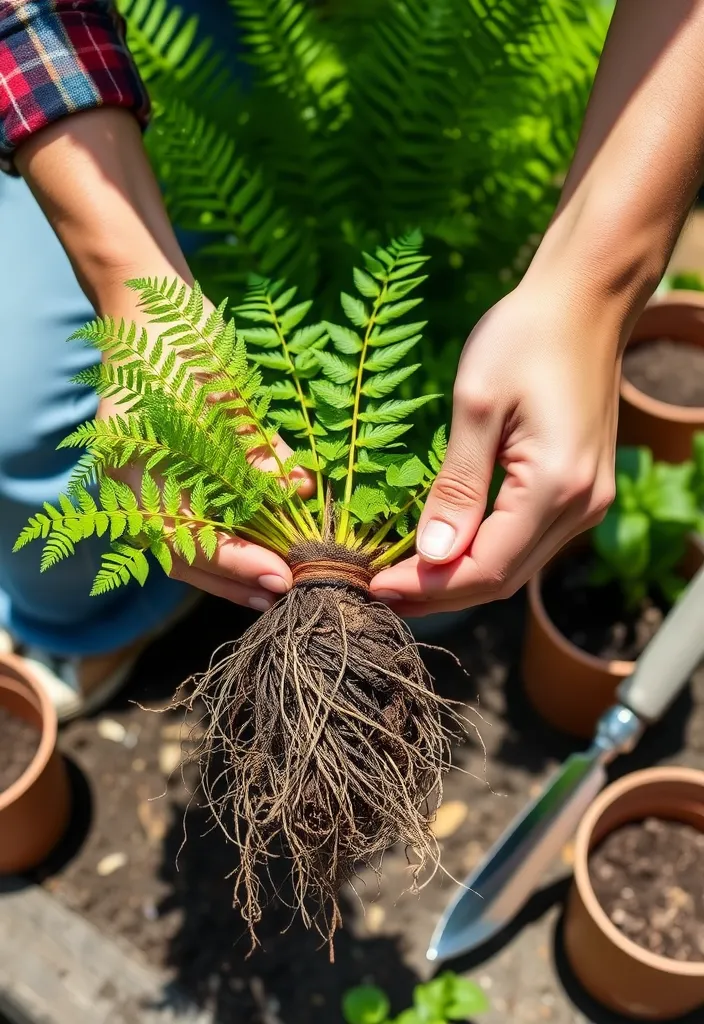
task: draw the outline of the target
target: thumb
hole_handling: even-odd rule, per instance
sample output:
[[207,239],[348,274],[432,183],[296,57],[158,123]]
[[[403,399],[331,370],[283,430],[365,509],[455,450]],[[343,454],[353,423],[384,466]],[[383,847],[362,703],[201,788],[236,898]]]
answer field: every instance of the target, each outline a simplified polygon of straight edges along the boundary
[[416,545],[418,554],[422,560],[436,564],[449,562],[463,554],[471,544],[483,518],[501,434],[501,423],[494,410],[481,417],[475,408],[465,406],[459,410],[455,404],[452,429],[445,461],[432,487],[419,522]]

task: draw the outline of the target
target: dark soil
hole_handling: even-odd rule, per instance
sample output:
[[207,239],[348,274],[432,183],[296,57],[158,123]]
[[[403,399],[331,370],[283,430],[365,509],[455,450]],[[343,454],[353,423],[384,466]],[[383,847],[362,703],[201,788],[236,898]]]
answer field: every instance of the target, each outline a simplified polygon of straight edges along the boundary
[[[368,871],[342,893],[343,927],[336,940],[336,963],[331,965],[317,935],[306,932],[284,903],[286,892],[265,908],[259,932],[263,948],[248,959],[249,941],[242,919],[232,907],[232,880],[225,877],[237,866],[237,856],[218,832],[209,831],[205,811],[192,803],[178,772],[167,778],[178,754],[179,715],[143,712],[136,703],[165,706],[183,678],[206,667],[211,654],[220,643],[233,639],[252,619],[213,598],[144,655],[128,688],[97,718],[70,723],[60,734],[60,747],[86,778],[92,796],[93,819],[78,816],[64,846],[38,876],[50,893],[115,940],[129,946],[166,971],[197,1004],[233,1024],[339,1024],[342,992],[359,983],[377,983],[389,991],[395,1015],[411,1005],[413,985],[431,970],[424,955],[434,926],[455,888],[451,879],[439,873],[418,897],[401,895],[409,886],[405,851],[394,849],[384,859],[381,883]],[[444,645],[460,658],[468,677],[438,652],[426,652],[441,695],[473,704],[477,695],[483,722],[477,719],[488,760],[478,737],[470,737],[452,758],[468,775],[454,769],[448,776],[439,822],[444,868],[455,878],[464,877],[575,745],[546,727],[528,705],[520,683],[519,663],[525,604],[519,596],[482,609],[429,642]],[[688,722],[689,750],[683,752],[683,732],[690,706],[684,694],[665,723],[647,733],[632,758],[618,759],[621,771],[667,759],[704,768],[704,671],[700,684],[702,713]],[[558,898],[551,887],[526,910],[525,924]],[[513,1001],[499,1018],[527,1022]],[[552,869],[558,876],[566,864],[557,858]],[[185,818],[188,840],[182,848]],[[497,1005],[500,992],[491,990]]]
[[607,836],[590,858],[590,878],[598,900],[615,926],[637,945],[655,954],[679,961],[704,962],[704,834],[691,826],[677,822],[649,819],[644,822],[625,825]]
[[5,791],[18,780],[29,766],[37,750],[40,740],[39,732],[35,727],[21,718],[11,714],[4,708],[0,706],[0,793]]
[[546,575],[543,585],[542,595],[546,612],[559,631],[582,650],[601,658],[628,661],[638,658],[659,628],[668,610],[666,603],[656,595],[647,599],[634,611],[625,610],[621,588],[616,584],[595,587],[589,583],[593,559],[592,551],[583,549],[567,554]]
[[649,396],[669,404],[687,407],[704,408],[704,347],[664,338],[636,343],[626,350],[623,361],[623,375],[639,390]]

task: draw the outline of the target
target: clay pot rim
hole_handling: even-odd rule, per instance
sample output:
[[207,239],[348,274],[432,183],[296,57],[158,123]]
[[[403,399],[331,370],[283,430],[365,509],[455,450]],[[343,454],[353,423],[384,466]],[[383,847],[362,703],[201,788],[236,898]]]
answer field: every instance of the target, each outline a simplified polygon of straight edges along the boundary
[[[620,392],[623,399],[647,414],[672,423],[698,426],[704,419],[704,406],[692,407],[673,405],[647,395],[630,382],[625,376],[621,375]],[[683,289],[673,291],[653,298],[646,308],[668,306],[679,307],[685,310],[693,308],[700,310],[704,308],[704,292]],[[637,344],[651,339],[647,335],[637,336],[637,327],[628,345]]]
[[574,863],[574,882],[587,912],[601,932],[622,952],[649,968],[683,977],[704,977],[704,963],[682,962],[649,952],[629,939],[612,923],[596,897],[589,876],[588,865],[591,839],[596,825],[607,809],[622,798],[624,794],[638,788],[646,787],[654,783],[671,782],[684,782],[701,787],[704,800],[704,771],[676,766],[666,766],[646,769],[628,774],[605,789],[590,806],[580,824],[575,840]]
[[7,789],[0,792],[0,813],[10,806],[34,785],[44,771],[55,749],[58,735],[58,722],[55,709],[48,695],[36,676],[23,659],[13,654],[0,655],[0,691],[9,689],[8,682],[14,682],[13,677],[18,677],[19,686],[24,685],[31,691],[37,701],[42,722],[39,745],[32,760],[21,776]]

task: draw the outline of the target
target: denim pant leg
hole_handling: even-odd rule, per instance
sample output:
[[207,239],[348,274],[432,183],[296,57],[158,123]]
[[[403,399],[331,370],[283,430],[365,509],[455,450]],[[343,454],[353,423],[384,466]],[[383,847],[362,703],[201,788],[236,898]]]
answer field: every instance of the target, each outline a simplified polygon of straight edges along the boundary
[[70,376],[96,361],[97,353],[78,342],[67,344],[67,337],[94,314],[77,283],[68,259],[23,180],[0,176],[0,243],[3,251],[0,272],[0,623],[22,643],[38,645],[54,654],[88,655],[120,648],[164,622],[185,597],[186,587],[166,578],[159,567],[153,567],[144,589],[133,583],[101,598],[88,596],[106,543],[94,537],[78,544],[75,555],[40,576],[41,541],[34,542],[17,554],[11,554],[14,541],[30,515],[39,510],[44,501],[54,502],[65,487],[76,460],[76,451],[55,451],[58,441],[96,411],[96,397],[88,390],[69,383]]

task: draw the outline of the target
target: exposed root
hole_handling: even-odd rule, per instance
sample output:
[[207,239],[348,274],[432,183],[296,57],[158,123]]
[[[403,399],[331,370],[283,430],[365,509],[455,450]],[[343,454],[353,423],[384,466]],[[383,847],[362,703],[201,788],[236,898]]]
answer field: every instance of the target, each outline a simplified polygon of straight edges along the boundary
[[374,865],[384,850],[398,842],[405,844],[412,866],[413,891],[438,867],[439,853],[430,825],[441,796],[443,776],[449,766],[450,740],[461,720],[449,703],[437,697],[415,642],[406,625],[385,605],[370,602],[363,589],[320,579],[299,584],[208,669],[182,703],[204,707],[206,732],[197,753],[202,765],[202,788],[216,822],[239,848],[240,860],[234,871],[235,902],[245,917],[253,939],[269,891],[263,879],[272,858],[290,859],[295,909],[330,942],[341,920],[337,896],[342,884],[353,876],[357,862]]

